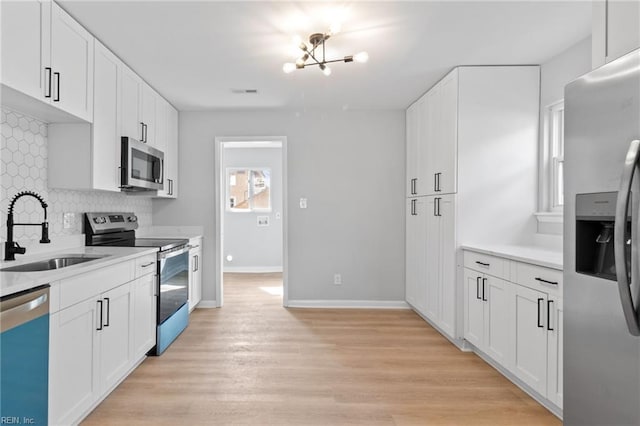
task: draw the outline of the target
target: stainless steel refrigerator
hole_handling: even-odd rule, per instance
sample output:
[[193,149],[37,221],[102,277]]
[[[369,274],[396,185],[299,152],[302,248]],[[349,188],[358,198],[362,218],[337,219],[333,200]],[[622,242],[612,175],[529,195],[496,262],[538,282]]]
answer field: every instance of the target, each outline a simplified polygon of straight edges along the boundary
[[565,87],[565,126],[564,286],[563,295],[564,309],[564,424],[571,425],[640,425],[640,317],[638,313],[640,294],[639,222],[640,218],[640,50],[636,50],[577,79]]

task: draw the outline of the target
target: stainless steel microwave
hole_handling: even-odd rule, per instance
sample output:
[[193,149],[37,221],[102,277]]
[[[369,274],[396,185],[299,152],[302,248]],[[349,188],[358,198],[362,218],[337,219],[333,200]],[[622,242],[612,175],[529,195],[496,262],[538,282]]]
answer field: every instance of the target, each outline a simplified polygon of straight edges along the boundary
[[137,140],[127,137],[121,137],[121,190],[128,192],[162,190],[163,188],[164,175],[163,171],[164,165],[164,154],[163,152]]

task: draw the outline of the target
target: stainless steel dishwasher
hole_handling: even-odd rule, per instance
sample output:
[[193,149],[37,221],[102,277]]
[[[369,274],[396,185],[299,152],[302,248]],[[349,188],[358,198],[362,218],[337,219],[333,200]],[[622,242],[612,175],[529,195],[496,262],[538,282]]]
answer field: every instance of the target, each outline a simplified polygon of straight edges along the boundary
[[48,425],[48,374],[49,352],[49,284],[34,289],[0,298],[0,417],[3,424],[17,424]]

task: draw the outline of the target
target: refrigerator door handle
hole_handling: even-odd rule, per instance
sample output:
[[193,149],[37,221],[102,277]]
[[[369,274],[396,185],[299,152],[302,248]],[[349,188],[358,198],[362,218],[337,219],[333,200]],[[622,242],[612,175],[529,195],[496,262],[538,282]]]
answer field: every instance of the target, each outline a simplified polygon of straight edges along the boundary
[[626,258],[627,247],[625,234],[628,210],[634,173],[638,166],[638,162],[640,151],[640,140],[632,140],[625,159],[620,188],[617,196],[614,235],[614,248],[616,271],[619,293],[626,322],[630,333],[635,336],[640,336],[640,323],[631,292],[630,284],[639,278],[636,270],[631,275],[627,269]]

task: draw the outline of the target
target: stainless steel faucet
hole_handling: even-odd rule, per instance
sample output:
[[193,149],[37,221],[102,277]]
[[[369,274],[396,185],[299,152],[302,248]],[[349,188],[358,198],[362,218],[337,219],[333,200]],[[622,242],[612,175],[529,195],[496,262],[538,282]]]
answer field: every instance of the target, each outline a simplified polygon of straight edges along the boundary
[[[26,249],[20,246],[17,242],[13,241],[13,228],[15,225],[26,226],[42,226],[42,234],[39,243],[50,243],[48,235],[47,209],[48,205],[41,196],[34,192],[30,191],[24,191],[17,194],[11,201],[9,205],[7,221],[7,240],[5,243],[5,255],[4,260],[15,260],[15,254],[25,254]],[[13,211],[16,201],[24,196],[31,196],[37,199],[40,203],[44,211],[44,221],[41,223],[13,223]]]

